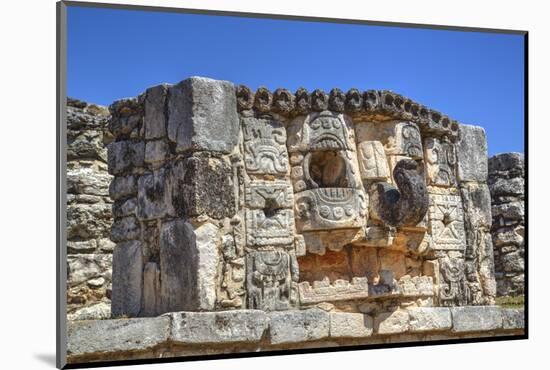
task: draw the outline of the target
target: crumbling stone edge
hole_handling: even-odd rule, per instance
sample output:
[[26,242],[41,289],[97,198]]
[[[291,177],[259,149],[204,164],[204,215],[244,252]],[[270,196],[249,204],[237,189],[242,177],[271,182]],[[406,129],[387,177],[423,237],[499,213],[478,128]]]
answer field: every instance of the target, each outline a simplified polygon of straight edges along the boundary
[[152,318],[139,318],[104,320],[76,321],[68,323],[68,363],[159,358],[277,350],[331,347],[352,345],[428,341],[462,338],[476,338],[509,335],[522,335],[524,327],[524,310],[504,308],[496,306],[466,306],[462,307],[420,307],[370,315],[359,313],[327,312],[318,308],[291,311],[267,312],[256,310],[238,310],[215,312],[175,312]]

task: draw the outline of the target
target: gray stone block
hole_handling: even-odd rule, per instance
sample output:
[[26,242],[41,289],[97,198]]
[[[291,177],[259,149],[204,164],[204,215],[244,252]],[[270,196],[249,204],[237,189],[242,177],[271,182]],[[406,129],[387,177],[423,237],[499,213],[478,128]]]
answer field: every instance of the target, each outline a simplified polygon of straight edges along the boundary
[[476,228],[483,227],[488,230],[492,224],[491,199],[489,188],[486,184],[472,183],[463,183],[461,186],[461,194],[466,218],[468,218],[467,224],[471,225]]
[[287,311],[271,312],[268,314],[270,319],[270,331],[269,336],[272,344],[294,343],[306,341],[310,341],[322,339],[329,336],[330,324],[330,315],[326,312],[316,308],[306,310],[294,311],[296,310]]
[[143,266],[142,245],[140,241],[130,241],[117,244],[114,250],[113,257],[113,268],[112,279],[113,283],[111,308],[113,317],[119,317],[123,315],[130,316],[138,316],[141,308],[142,286],[143,276],[142,278]]
[[464,307],[452,307],[451,311],[453,322],[453,332],[470,332],[494,330],[502,328],[502,318],[501,309],[496,306],[466,306]]
[[177,343],[192,344],[214,343],[219,344],[223,343],[244,342],[259,342],[268,326],[269,321],[266,313],[259,310],[231,310],[233,311],[211,312],[183,312],[171,313],[172,322],[170,340]]
[[111,238],[114,242],[118,242],[130,240],[139,239],[141,235],[140,225],[136,217],[132,216],[127,216],[114,221],[111,228]]
[[493,217],[503,217],[504,219],[521,221],[524,217],[525,211],[525,206],[523,201],[516,201],[514,202],[506,203],[492,206],[492,213]]
[[154,140],[152,141],[148,141],[145,145],[144,162],[150,164],[159,164],[163,162],[166,158],[169,150],[168,146],[164,140]]
[[519,175],[523,174],[524,170],[524,154],[516,152],[509,152],[496,155],[490,158],[488,162],[490,173],[500,172],[515,171]]
[[176,163],[172,171],[171,181],[170,185],[173,189],[173,205],[178,216],[185,217],[195,217],[204,214],[216,219],[220,219],[226,217],[232,217],[235,213],[235,197],[231,166],[227,161],[223,159],[203,157],[191,157]]
[[415,308],[408,310],[410,322],[410,326],[409,328],[410,332],[415,332],[438,331],[451,329],[452,323],[451,313],[449,308],[439,307],[422,307],[418,308]]
[[502,315],[503,325],[503,329],[523,329],[525,325],[524,326],[525,314],[524,309],[512,309],[506,308],[501,309]]
[[168,136],[170,140],[177,143],[176,151],[180,152],[193,151],[210,151],[228,153],[237,145],[239,134],[239,122],[234,85],[230,82],[214,80],[200,77],[191,77],[169,88],[168,109],[169,113],[168,126]]
[[112,181],[109,187],[109,194],[112,200],[116,200],[120,199],[137,194],[137,184],[136,177],[132,175],[127,176],[115,176]]
[[403,333],[409,331],[409,313],[404,310],[395,310],[397,311],[381,313],[375,316],[374,321],[374,325],[376,333],[381,334],[390,334]]
[[170,186],[166,183],[167,179],[165,175],[166,171],[162,168],[154,172],[142,175],[138,180],[137,214],[137,217],[141,220],[151,220],[161,218],[167,215],[173,215],[174,211],[172,206]]
[[140,314],[143,317],[152,317],[156,316],[161,312],[160,301],[160,271],[156,262],[149,262],[144,266],[143,279],[143,287],[142,308]]
[[332,312],[330,315],[330,336],[334,338],[359,338],[371,336],[373,333],[373,320],[370,316],[359,313]]
[[114,201],[112,208],[113,216],[119,218],[129,216],[136,216],[137,200],[136,196],[131,198]]
[[458,177],[459,181],[467,181],[486,182],[488,174],[488,163],[487,144],[485,131],[482,127],[470,125],[460,125],[460,132],[461,138],[457,144],[457,157]]
[[525,190],[525,186],[524,179],[521,177],[506,179],[508,178],[501,178],[491,179],[489,184],[492,197],[500,196],[516,196],[524,194]]
[[218,227],[210,223],[203,224],[196,229],[189,223],[182,220],[176,220],[162,225],[160,239],[161,300],[162,312],[206,310],[213,310],[216,298],[216,278],[218,261],[217,240]]
[[74,356],[98,353],[113,353],[127,351],[136,351],[149,349],[167,341],[170,329],[170,317],[159,317],[157,318],[141,318],[109,320],[80,321],[68,323],[68,329],[67,348],[68,354]]
[[166,100],[168,89],[168,85],[164,84],[162,85],[155,86],[146,90],[144,105],[144,122],[145,130],[144,135],[146,140],[161,138],[166,135],[167,118],[166,117]]
[[108,151],[108,167],[109,173],[115,175],[130,171],[133,167],[142,167],[144,162],[145,146],[144,142],[119,141],[110,143],[107,147]]

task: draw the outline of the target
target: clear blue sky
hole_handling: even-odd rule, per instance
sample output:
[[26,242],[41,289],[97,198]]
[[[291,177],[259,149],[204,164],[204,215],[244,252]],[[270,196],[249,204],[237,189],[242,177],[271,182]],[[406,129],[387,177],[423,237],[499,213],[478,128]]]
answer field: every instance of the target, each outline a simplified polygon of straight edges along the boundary
[[508,151],[524,152],[524,77],[523,36],[469,32],[414,29],[365,25],[352,25],[282,20],[276,20],[122,10],[68,7],[68,96],[107,106],[116,99],[137,95],[150,86],[165,82],[176,83],[189,76],[198,75],[245,84],[254,89],[262,85],[272,89],[284,87],[293,91],[301,86],[311,90],[318,88],[328,91],[332,88],[387,89],[395,91],[442,112],[461,122],[483,126],[487,131],[490,155]]

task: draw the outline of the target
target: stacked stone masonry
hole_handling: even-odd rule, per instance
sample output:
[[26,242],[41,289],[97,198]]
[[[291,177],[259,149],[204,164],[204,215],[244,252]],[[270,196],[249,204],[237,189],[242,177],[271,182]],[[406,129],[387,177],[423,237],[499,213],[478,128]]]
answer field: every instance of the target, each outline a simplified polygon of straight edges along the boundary
[[520,153],[504,153],[489,158],[489,183],[492,199],[492,211],[493,219],[492,230],[495,258],[495,274],[497,286],[497,295],[502,296],[519,296],[524,294],[525,279],[524,274],[524,263],[525,211],[524,207],[525,201],[524,196],[525,192],[524,175],[524,156]]
[[109,195],[109,186],[112,178],[107,169],[107,150],[105,146],[112,139],[106,127],[111,117],[107,108],[68,98],[67,105],[67,270],[67,296],[68,318],[76,320],[109,318],[111,314],[110,303],[112,253],[115,245],[110,238],[112,219],[111,209],[112,201]]
[[298,91],[258,89],[255,93],[246,87],[195,76],[175,85],[157,85],[137,97],[112,103],[110,129],[115,139],[108,147],[109,172],[114,176],[109,192],[114,203],[111,238],[116,244],[113,265],[113,316],[154,316],[173,311],[211,311],[233,309],[253,309],[279,311],[331,304],[341,311],[360,312],[382,307],[492,305],[496,292],[492,247],[490,194],[487,184],[487,147],[483,128],[460,124],[445,115],[389,91],[330,90]]
[[[492,219],[486,137],[482,127],[460,124],[447,116],[393,92],[357,89],[324,91],[251,89],[226,82],[193,76],[177,84],[151,87],[139,96],[111,104],[107,164],[112,180],[109,187],[113,219],[110,237],[116,245],[113,253],[111,318],[104,323],[74,322],[69,327],[69,349],[75,361],[123,358],[127,351],[147,357],[234,352],[327,346],[469,337],[483,332],[487,335],[516,334],[523,326],[523,311],[506,311],[494,306],[496,287],[491,230]],[[95,332],[120,328],[122,337],[134,338],[121,344],[91,343]],[[146,339],[132,333],[141,327],[149,333]]]

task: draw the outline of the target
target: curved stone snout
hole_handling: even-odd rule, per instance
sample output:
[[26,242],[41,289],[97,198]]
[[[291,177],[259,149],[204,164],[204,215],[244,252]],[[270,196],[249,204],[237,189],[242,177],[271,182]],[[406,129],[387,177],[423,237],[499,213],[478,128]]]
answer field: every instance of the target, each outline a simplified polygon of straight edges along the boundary
[[419,223],[424,217],[428,209],[429,201],[425,180],[421,164],[411,159],[402,159],[395,166],[393,173],[397,188],[392,184],[384,182],[379,182],[372,184],[369,192],[371,197],[372,205],[375,212],[378,216],[386,225],[394,227],[403,226],[413,226]]

